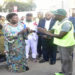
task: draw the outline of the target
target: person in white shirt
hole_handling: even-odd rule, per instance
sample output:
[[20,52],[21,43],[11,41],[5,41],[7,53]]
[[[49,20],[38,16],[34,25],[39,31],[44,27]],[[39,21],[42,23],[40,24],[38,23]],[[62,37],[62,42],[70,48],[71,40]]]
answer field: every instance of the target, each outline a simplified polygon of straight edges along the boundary
[[[43,59],[40,60],[39,63],[43,63],[49,61],[50,64],[55,64],[56,62],[56,47],[53,43],[53,39],[50,39],[46,37],[50,37],[43,34],[39,33],[42,38],[41,37],[42,41],[42,47]],[[53,14],[52,16],[51,12],[47,12],[45,15],[45,18],[41,20],[40,21],[38,27],[40,27],[46,29],[48,31],[50,31],[54,24],[55,24],[56,20],[53,19]]]
[[26,42],[26,50],[25,48],[26,52],[26,57],[28,60],[29,56],[29,52],[31,48],[32,52],[32,55],[33,61],[36,61],[37,53],[37,46],[38,36],[36,32],[37,32],[37,24],[36,26],[35,22],[32,21],[33,17],[34,16],[30,13],[29,12],[26,16],[26,22],[25,20],[26,27],[27,27],[31,30],[33,31],[29,33],[31,34],[29,34],[27,40],[25,40]]

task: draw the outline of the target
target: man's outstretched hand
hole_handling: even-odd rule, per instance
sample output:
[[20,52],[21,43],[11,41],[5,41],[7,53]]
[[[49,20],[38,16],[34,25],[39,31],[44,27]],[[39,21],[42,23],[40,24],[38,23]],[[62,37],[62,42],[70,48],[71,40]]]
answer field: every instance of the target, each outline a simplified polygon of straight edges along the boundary
[[37,28],[39,32],[44,33],[46,33],[46,29],[39,27]]
[[40,27],[36,28],[38,29],[38,31],[47,35],[53,36],[53,34],[45,29]]

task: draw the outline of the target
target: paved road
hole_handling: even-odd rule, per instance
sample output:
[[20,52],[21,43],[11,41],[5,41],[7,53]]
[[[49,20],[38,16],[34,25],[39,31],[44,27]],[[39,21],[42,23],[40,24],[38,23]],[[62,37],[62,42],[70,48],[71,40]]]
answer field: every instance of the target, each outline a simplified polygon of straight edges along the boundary
[[[26,72],[20,73],[13,73],[9,72],[4,68],[6,67],[1,64],[0,65],[1,65],[0,68],[0,75],[54,75],[55,72],[57,72],[61,71],[61,65],[60,61],[56,61],[58,62],[54,65],[49,65],[49,63],[48,62],[41,64],[37,63],[39,62],[35,63],[30,61],[28,64],[29,64],[30,70]],[[73,65],[75,66],[75,58],[74,61]],[[75,72],[74,73],[73,71],[73,75],[75,75]],[[74,71],[75,71],[75,67],[74,66]]]

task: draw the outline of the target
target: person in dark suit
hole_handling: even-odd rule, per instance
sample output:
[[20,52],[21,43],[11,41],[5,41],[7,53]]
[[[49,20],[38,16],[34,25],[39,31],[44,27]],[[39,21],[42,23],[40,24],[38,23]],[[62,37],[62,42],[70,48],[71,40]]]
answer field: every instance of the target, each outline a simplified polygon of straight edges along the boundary
[[[42,44],[42,47],[43,59],[40,60],[39,63],[43,63],[49,61],[50,59],[50,64],[55,64],[56,60],[56,45],[53,44],[53,39],[48,39],[45,37],[49,37],[41,33],[40,34],[39,32],[40,36],[43,36],[41,38],[42,42],[41,40]],[[57,21],[54,19],[52,19],[52,14],[49,12],[47,12],[44,19],[40,20],[38,27],[45,28],[47,30],[51,30],[51,29],[55,23]]]

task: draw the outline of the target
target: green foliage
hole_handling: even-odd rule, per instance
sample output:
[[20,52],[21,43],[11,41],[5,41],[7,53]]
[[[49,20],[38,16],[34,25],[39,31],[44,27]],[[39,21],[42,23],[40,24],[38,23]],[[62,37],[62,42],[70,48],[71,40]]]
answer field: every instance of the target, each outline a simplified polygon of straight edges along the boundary
[[16,6],[18,7],[18,11],[28,11],[35,10],[36,6],[34,3],[27,3],[12,1],[14,2],[9,1],[6,5],[5,10],[9,10],[9,12],[12,12],[13,11],[13,7]]
[[0,13],[2,10],[2,6],[0,6]]

